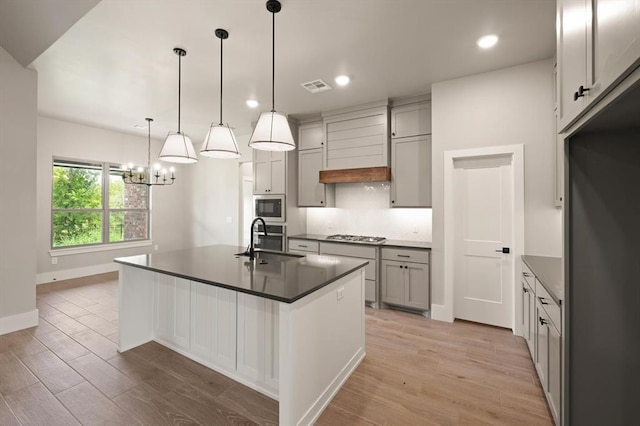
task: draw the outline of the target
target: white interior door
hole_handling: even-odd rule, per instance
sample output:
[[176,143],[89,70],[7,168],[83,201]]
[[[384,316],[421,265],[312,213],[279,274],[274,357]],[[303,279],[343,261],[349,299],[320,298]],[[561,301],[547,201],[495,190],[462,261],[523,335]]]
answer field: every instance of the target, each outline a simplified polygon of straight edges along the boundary
[[[491,156],[456,159],[454,163],[454,180],[453,193],[455,220],[454,315],[457,318],[513,329],[513,308],[514,276],[512,272],[513,264],[514,182],[512,155]],[[503,253],[502,248],[509,248],[510,254]]]

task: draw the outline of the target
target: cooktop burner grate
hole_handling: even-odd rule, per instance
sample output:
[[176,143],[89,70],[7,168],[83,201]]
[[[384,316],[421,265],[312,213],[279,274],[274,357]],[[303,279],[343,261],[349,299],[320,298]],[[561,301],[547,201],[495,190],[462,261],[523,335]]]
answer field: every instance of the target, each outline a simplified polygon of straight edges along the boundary
[[327,240],[344,241],[355,242],[378,243],[382,243],[387,240],[385,237],[363,236],[344,234],[336,234],[327,237]]

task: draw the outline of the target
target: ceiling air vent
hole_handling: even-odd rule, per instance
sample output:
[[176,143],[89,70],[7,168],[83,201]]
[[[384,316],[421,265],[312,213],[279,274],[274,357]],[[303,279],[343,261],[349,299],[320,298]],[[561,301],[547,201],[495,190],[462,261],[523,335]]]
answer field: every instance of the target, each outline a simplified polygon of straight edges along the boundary
[[327,84],[327,83],[320,79],[304,83],[301,84],[302,88],[303,87],[312,93],[316,93],[324,91],[330,90],[333,88]]

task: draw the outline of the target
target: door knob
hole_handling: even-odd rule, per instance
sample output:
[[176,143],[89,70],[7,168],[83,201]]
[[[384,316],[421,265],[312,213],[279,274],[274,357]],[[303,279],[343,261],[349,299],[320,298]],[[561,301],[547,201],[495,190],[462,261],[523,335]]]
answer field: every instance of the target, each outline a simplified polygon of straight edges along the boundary
[[509,254],[510,252],[510,248],[506,247],[501,248],[503,249],[495,250],[495,251],[499,253]]

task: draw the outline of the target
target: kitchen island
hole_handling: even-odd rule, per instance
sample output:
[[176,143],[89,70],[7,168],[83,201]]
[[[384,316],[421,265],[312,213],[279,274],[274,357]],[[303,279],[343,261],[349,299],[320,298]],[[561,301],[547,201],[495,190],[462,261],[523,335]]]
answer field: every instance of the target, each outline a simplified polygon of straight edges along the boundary
[[279,423],[283,425],[312,424],[365,356],[364,337],[364,267],[368,261],[317,255],[302,256],[283,253],[258,251],[254,260],[241,255],[242,247],[217,245],[114,259],[120,264],[119,289],[119,351],[123,352],[152,340],[279,401]]

